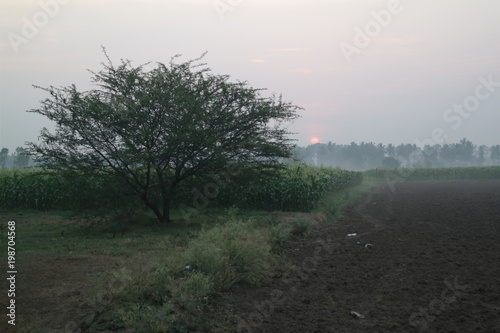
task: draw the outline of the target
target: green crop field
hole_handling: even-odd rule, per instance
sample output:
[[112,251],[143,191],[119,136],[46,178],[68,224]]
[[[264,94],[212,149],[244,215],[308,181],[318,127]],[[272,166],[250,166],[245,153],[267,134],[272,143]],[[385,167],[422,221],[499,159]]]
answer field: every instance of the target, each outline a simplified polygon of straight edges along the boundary
[[68,177],[52,172],[44,172],[39,169],[17,169],[13,170],[0,170],[0,210],[17,210],[22,209],[43,211],[56,210],[66,210],[95,209],[99,206],[109,207],[111,203],[117,205],[117,204],[125,202],[115,195],[107,195],[107,193],[113,194],[117,191],[110,191],[118,184],[112,183],[110,179],[103,176],[95,176],[91,177],[85,176]]
[[390,169],[375,169],[367,171],[363,173],[365,177],[389,181],[407,181],[430,180],[468,180],[491,179],[500,179],[500,166],[487,166],[483,167],[461,167],[439,168],[412,168]]
[[[301,165],[299,166],[289,166],[273,176],[265,176],[253,175],[251,179],[240,180],[241,178],[229,179],[229,183],[219,190],[211,202],[211,208],[219,208],[236,207],[244,209],[263,210],[299,211],[304,212],[310,211],[326,193],[343,189],[361,183],[362,179],[362,173],[330,168],[316,167]],[[43,211],[52,210],[68,210],[108,208],[118,208],[125,203],[139,205],[136,199],[127,195],[127,188],[115,180],[103,175],[64,177],[55,173],[44,173],[40,170],[32,169],[22,170],[1,170],[0,175],[0,210],[9,210],[26,209]],[[202,180],[199,184],[191,183],[180,189],[182,195],[176,199],[176,203],[188,203],[193,200],[192,189],[197,187],[204,188]]]
[[233,205],[241,208],[263,210],[297,211],[306,212],[311,211],[322,197],[331,192],[339,191],[348,187],[360,184],[362,181],[362,174],[359,172],[348,171],[339,169],[322,167],[317,167],[302,165],[296,166],[292,165],[284,169],[276,177],[270,177],[254,178],[250,183],[242,184],[235,183],[228,186],[229,190],[221,194],[220,202],[224,205]]

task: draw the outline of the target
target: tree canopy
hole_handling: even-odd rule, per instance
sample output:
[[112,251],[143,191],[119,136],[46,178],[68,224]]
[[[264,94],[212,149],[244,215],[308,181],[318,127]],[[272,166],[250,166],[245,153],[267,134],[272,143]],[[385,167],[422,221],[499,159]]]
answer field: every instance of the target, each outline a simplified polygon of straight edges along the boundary
[[130,60],[122,60],[116,67],[104,50],[107,62],[103,63],[103,69],[92,73],[92,81],[97,88],[87,91],[79,91],[75,85],[58,88],[51,86],[47,88],[35,86],[48,92],[51,96],[42,101],[42,107],[29,111],[43,115],[56,123],[55,133],[44,128],[41,132],[39,143],[29,143],[30,152],[45,168],[68,171],[108,173],[121,179],[155,214],[160,222],[170,221],[170,207],[180,183],[189,178],[209,173],[216,174],[229,165],[241,165],[258,168],[278,167],[283,159],[291,156],[292,141],[284,124],[296,118],[299,107],[284,101],[281,96],[262,97],[261,90],[250,87],[247,82],[230,82],[228,75],[215,75],[200,61],[204,55],[196,59],[177,63],[178,55],[173,57],[167,65],[159,63],[151,70],[147,64],[133,66]]

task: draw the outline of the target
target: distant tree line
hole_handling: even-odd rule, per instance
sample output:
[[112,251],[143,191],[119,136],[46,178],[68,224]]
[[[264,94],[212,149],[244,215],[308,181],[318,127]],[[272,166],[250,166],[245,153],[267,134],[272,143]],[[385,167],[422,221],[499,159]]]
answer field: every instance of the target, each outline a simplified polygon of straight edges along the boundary
[[6,169],[25,168],[34,165],[32,157],[29,154],[26,148],[21,147],[17,147],[13,153],[9,154],[9,148],[0,148],[0,169]]
[[323,144],[319,143],[305,147],[295,147],[294,152],[295,161],[303,162],[307,164],[329,166],[352,170],[360,171],[378,168],[417,167],[429,168],[440,167],[455,167],[500,165],[500,145],[487,146],[483,145],[479,146],[464,138],[459,143],[428,145],[421,148],[413,144],[387,145],[362,142],[358,144],[353,142],[347,145],[331,143]]
[[[414,167],[432,168],[437,167],[456,167],[500,165],[500,145],[487,146],[483,145],[475,145],[470,141],[464,138],[459,143],[427,145],[422,148],[418,147],[414,144],[384,145],[371,142],[351,143],[347,145],[329,142],[325,144],[319,143],[304,147],[296,146],[293,150],[293,158],[290,163],[300,162],[312,165],[337,167],[343,169],[359,171],[381,168]],[[15,151],[10,154],[8,148],[0,148],[0,169],[24,168],[36,165],[25,147],[17,147]]]

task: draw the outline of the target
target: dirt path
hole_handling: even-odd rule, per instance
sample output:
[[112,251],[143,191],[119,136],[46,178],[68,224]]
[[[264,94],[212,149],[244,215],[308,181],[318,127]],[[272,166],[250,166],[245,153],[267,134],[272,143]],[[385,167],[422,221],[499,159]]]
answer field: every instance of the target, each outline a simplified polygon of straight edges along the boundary
[[97,256],[93,258],[78,256],[59,256],[57,257],[42,258],[38,257],[20,260],[18,264],[23,269],[18,279],[16,287],[19,291],[16,295],[17,311],[15,327],[8,325],[3,319],[0,325],[0,332],[13,333],[21,332],[32,333],[81,333],[79,326],[84,317],[93,312],[89,299],[94,289],[94,282],[91,277],[104,270],[117,267],[116,260]]
[[[356,204],[349,207],[345,218],[321,233],[290,245],[286,252],[297,268],[290,274],[276,277],[272,284],[259,288],[239,287],[228,300],[219,299],[212,303],[213,312],[223,311],[233,324],[232,328],[217,330],[221,332],[446,332],[500,332],[500,224],[500,180],[490,181],[412,182],[398,184],[393,194],[387,186],[377,187]],[[346,237],[351,233],[357,233],[356,237]]]

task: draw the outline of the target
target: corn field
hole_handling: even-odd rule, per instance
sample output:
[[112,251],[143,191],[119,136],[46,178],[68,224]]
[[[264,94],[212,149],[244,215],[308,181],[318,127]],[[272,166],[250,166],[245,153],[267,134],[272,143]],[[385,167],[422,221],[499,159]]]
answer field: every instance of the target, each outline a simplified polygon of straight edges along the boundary
[[28,209],[45,210],[64,205],[65,196],[67,199],[67,193],[62,193],[63,185],[57,177],[44,176],[35,171],[29,170],[0,170],[0,208],[8,210],[15,209]]
[[[45,173],[35,169],[22,169],[18,170],[0,170],[0,210],[28,209],[33,210],[104,210],[123,209],[126,205],[137,208],[140,204],[137,198],[127,194],[128,189],[118,181],[104,175],[90,177],[81,175],[75,175],[68,177],[55,173]],[[257,173],[242,183],[239,178],[231,179],[227,185],[220,189],[218,196],[209,202],[211,208],[235,206],[246,209],[294,211],[310,211],[325,194],[358,184],[362,181],[362,173],[337,169],[299,165],[287,167],[272,177]],[[192,200],[192,184],[188,184],[179,190],[181,195],[177,202]]]
[[491,179],[500,179],[500,166],[487,166],[485,167],[461,167],[439,168],[421,168],[399,169],[375,169],[364,172],[365,176],[379,179],[392,181],[393,180],[399,181],[408,180],[468,180]]
[[69,177],[54,173],[49,173],[34,169],[19,169],[17,170],[0,170],[0,210],[9,210],[22,209],[46,211],[51,210],[75,210],[86,209],[111,208],[128,203],[122,196],[115,194],[120,190],[120,185],[105,176],[96,176],[92,177],[74,175]]
[[302,165],[291,165],[280,172],[279,176],[273,177],[264,177],[260,179],[255,179],[249,184],[233,184],[223,191],[222,196],[222,203],[224,206],[231,205],[248,209],[266,210],[297,211],[307,212],[314,208],[320,199],[330,192],[338,191],[361,183],[362,179],[362,173],[327,167],[317,167]]

